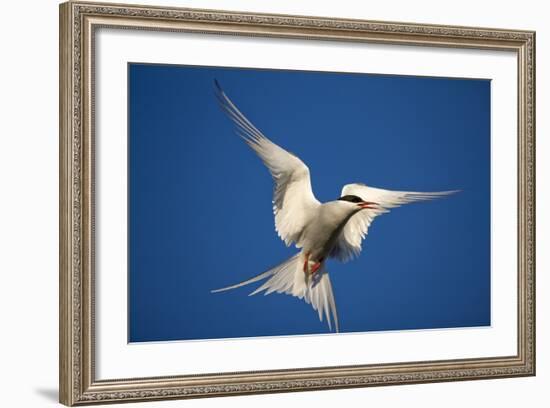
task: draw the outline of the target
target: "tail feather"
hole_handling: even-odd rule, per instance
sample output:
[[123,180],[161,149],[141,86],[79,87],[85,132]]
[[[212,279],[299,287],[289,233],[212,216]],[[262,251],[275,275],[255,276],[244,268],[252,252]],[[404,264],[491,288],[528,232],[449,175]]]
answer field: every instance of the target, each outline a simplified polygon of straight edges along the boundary
[[334,322],[335,331],[339,333],[339,324],[336,306],[331,283],[328,272],[323,266],[317,273],[316,278],[307,286],[303,296],[304,300],[314,308],[318,313],[320,321],[323,321],[323,315],[325,316],[330,330],[332,330],[331,314]]
[[268,279],[261,285],[248,295],[251,296],[263,292],[265,296],[274,292],[288,294],[302,299],[313,307],[318,313],[321,322],[325,316],[330,330],[332,330],[332,319],[334,322],[336,332],[339,332],[339,326],[335,301],[329,276],[324,266],[317,272],[313,278],[307,279],[303,271],[303,256],[299,253],[273,268],[269,270],[237,284],[211,291],[211,293],[216,293],[238,288],[264,279]]
[[299,263],[299,253],[279,266],[273,269],[274,272],[271,278],[251,293],[248,296],[252,296],[265,290],[264,296],[274,292],[281,293],[289,293],[292,289],[294,281],[288,278],[293,278],[296,270],[296,264]]
[[273,275],[277,273],[279,269],[284,268],[287,264],[291,264],[299,255],[299,253],[284,262],[273,268],[267,271],[257,275],[249,279],[239,283],[229,286],[215,290],[211,290],[211,293],[217,293],[234,289],[259,281]]

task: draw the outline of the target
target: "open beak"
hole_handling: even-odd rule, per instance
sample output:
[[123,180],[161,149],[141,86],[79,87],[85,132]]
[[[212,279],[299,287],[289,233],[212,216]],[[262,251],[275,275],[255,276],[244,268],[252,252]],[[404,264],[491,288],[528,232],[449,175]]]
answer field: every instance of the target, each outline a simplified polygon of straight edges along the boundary
[[375,209],[379,207],[379,204],[374,202],[365,201],[358,204],[358,206],[362,209]]

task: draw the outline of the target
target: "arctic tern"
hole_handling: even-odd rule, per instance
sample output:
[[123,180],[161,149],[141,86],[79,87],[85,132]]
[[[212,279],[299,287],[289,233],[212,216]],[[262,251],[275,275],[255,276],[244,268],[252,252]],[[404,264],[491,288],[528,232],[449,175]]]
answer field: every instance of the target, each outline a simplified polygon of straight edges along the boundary
[[372,187],[359,183],[348,184],[343,187],[340,198],[324,203],[318,202],[312,190],[309,169],[302,160],[273,142],[257,129],[240,111],[215,80],[215,92],[221,108],[234,123],[237,132],[266,165],[274,180],[273,209],[276,231],[287,246],[294,244],[301,251],[273,268],[242,282],[212,291],[212,293],[226,291],[266,279],[251,295],[265,291],[266,295],[274,292],[287,294],[303,299],[317,311],[321,322],[325,315],[330,330],[332,330],[331,318],[338,333],[339,327],[336,305],[328,272],[324,263],[331,258],[344,262],[358,256],[361,251],[361,245],[371,224],[376,217],[404,204],[443,197],[458,191],[424,192],[394,191]]

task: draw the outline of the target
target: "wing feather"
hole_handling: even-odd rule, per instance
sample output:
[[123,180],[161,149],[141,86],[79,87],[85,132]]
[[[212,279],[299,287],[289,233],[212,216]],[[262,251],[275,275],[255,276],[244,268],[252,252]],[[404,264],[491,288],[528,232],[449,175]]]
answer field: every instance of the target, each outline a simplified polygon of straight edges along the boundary
[[300,240],[301,232],[316,208],[321,204],[314,196],[311,185],[309,168],[296,156],[274,143],[261,133],[240,111],[224,92],[217,81],[215,81],[217,99],[222,109],[235,124],[237,132],[260,158],[269,170],[274,180],[273,209],[275,220],[275,227],[278,234],[288,247],[294,242],[300,247]]
[[353,215],[344,227],[330,255],[344,262],[356,257],[360,254],[362,241],[366,236],[369,228],[374,219],[378,216],[404,204],[441,198],[457,192],[459,190],[436,192],[422,192],[396,191],[388,190],[367,186],[363,184],[356,183],[344,185],[341,195],[355,195],[366,201],[376,202],[379,206],[373,209],[365,209]]

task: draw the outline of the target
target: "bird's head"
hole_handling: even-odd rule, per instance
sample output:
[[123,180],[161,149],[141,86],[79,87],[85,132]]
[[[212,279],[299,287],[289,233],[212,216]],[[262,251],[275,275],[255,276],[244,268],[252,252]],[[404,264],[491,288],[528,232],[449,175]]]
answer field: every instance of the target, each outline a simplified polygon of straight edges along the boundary
[[365,209],[377,209],[381,207],[378,203],[364,200],[358,196],[354,195],[346,195],[339,198],[338,201],[341,201],[350,207],[358,211]]

